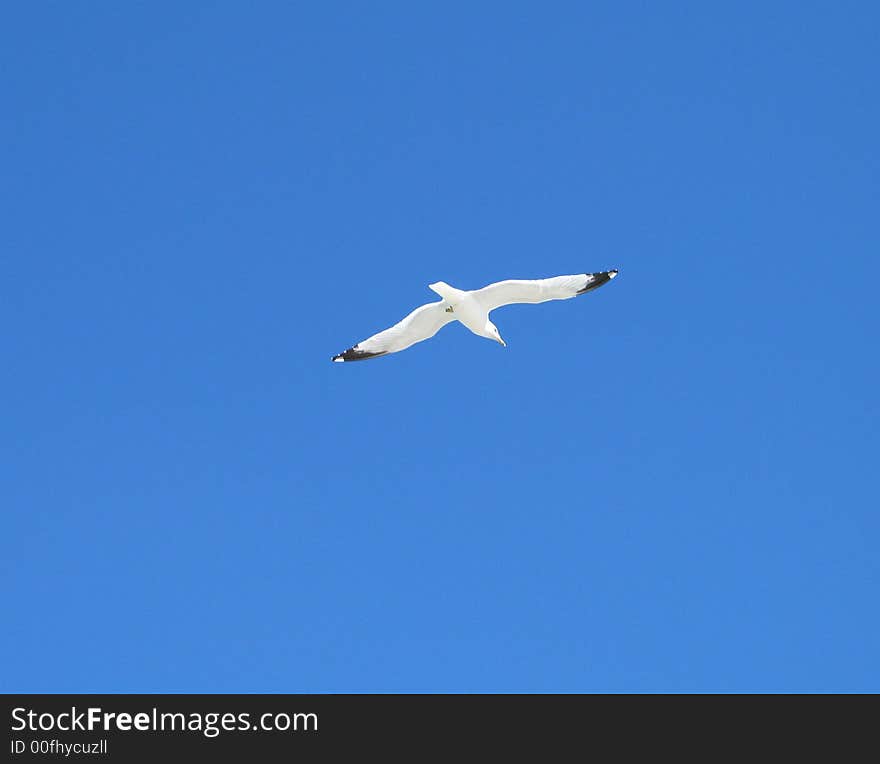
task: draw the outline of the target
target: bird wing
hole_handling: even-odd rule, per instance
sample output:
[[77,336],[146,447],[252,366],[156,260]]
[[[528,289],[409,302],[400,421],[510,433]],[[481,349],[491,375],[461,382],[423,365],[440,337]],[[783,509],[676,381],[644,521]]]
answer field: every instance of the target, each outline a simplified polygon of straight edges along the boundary
[[417,343],[433,337],[443,326],[455,318],[443,308],[443,301],[426,304],[414,310],[397,324],[368,338],[331,359],[336,362],[363,360],[403,350]]
[[608,282],[618,274],[617,270],[586,274],[568,275],[536,280],[509,280],[493,283],[471,293],[488,312],[508,304],[519,303],[540,303],[545,301],[571,298],[596,288]]

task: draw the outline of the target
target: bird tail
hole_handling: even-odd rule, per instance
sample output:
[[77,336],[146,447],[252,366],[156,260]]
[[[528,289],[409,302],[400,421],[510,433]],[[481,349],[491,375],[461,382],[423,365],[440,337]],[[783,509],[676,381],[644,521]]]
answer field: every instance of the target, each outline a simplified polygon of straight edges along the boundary
[[436,293],[442,298],[447,300],[451,300],[455,298],[459,291],[442,281],[439,281],[429,285],[429,288]]

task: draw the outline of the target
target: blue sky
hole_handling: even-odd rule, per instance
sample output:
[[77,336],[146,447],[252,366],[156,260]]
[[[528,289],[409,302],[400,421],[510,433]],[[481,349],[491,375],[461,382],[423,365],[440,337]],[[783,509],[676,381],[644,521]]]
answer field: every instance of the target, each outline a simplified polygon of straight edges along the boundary
[[[880,15],[874,3],[192,3],[17,3],[0,27],[0,248],[3,420],[0,459],[4,612],[0,690],[37,692],[688,691],[880,690],[877,345]],[[331,364],[330,357],[434,298],[425,285],[441,279],[460,287],[619,267],[616,281],[578,300],[506,308],[492,315],[509,348],[474,337],[458,324],[402,354],[358,364]]]

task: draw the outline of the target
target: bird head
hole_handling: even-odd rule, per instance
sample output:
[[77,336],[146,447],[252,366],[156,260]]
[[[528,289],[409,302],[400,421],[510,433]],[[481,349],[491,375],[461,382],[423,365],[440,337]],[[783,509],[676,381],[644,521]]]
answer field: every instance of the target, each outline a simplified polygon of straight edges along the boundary
[[491,321],[487,319],[486,326],[487,337],[494,340],[498,342],[503,346],[506,347],[506,343],[502,338],[498,329]]

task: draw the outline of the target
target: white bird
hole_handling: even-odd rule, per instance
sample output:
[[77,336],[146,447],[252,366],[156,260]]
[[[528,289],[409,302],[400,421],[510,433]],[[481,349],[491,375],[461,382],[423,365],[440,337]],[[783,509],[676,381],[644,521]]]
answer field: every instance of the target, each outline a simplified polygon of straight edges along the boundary
[[401,351],[417,343],[433,337],[447,323],[458,320],[476,335],[496,341],[507,347],[497,328],[489,318],[489,313],[496,308],[515,303],[539,303],[551,300],[569,299],[585,293],[607,283],[617,275],[617,269],[604,272],[561,276],[538,280],[508,280],[494,283],[477,290],[465,291],[457,289],[441,281],[428,286],[443,299],[417,308],[395,325],[374,335],[332,358],[334,362],[363,360]]

